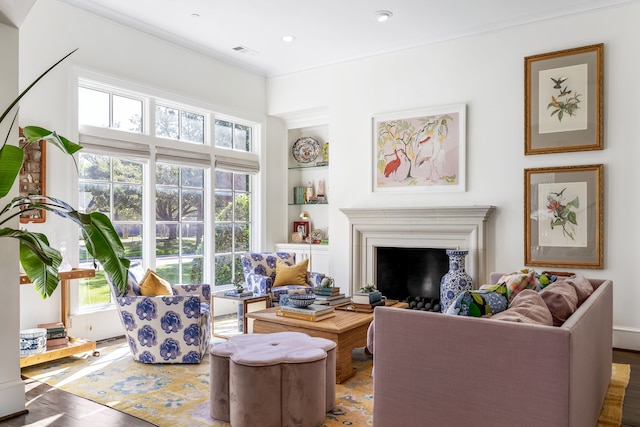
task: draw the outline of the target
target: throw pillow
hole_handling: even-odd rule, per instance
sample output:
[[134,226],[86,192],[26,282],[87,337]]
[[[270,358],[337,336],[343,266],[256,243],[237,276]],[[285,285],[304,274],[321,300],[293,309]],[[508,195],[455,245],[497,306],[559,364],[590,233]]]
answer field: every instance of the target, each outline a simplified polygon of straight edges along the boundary
[[290,266],[279,258],[276,263],[276,273],[273,285],[272,286],[274,287],[290,285],[307,286],[307,274],[308,258],[297,264]]
[[459,294],[451,304],[447,310],[446,314],[460,315],[465,316],[480,317],[490,315],[506,310],[508,305],[507,296],[507,286],[503,283],[494,285],[484,286],[479,290],[465,291]]
[[577,308],[578,298],[574,287],[568,283],[560,281],[550,285],[540,292],[540,295],[550,311],[553,318],[553,326],[560,326],[574,313]]
[[553,325],[553,319],[551,313],[540,295],[536,291],[529,289],[525,289],[515,296],[508,309],[491,317],[492,319],[522,323],[537,324],[551,326]]
[[518,272],[516,272],[504,275],[498,280],[498,283],[505,283],[507,287],[507,296],[510,302],[521,291],[525,289],[536,289],[537,287],[534,270],[523,269]]
[[577,305],[578,308],[593,292],[593,288],[589,280],[585,278],[582,274],[577,274],[562,280],[562,281],[571,285],[575,289],[578,300]]
[[140,295],[145,296],[152,296],[173,295],[172,289],[169,282],[161,277],[154,271],[148,268],[146,272],[139,284]]

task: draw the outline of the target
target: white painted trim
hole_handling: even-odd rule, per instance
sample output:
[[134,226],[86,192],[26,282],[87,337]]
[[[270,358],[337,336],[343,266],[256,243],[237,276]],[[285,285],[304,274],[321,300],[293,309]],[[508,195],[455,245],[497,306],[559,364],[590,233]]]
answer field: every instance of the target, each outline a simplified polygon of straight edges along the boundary
[[640,351],[640,329],[635,328],[619,327],[613,326],[613,333],[612,344],[613,348],[625,349],[630,350]]
[[466,269],[476,284],[487,278],[486,230],[488,218],[496,207],[492,206],[459,206],[457,207],[404,208],[346,208],[340,210],[349,218],[350,228],[350,289],[353,293],[364,284],[374,282],[375,274],[375,250],[378,246],[435,248],[450,249],[458,248],[468,250]]

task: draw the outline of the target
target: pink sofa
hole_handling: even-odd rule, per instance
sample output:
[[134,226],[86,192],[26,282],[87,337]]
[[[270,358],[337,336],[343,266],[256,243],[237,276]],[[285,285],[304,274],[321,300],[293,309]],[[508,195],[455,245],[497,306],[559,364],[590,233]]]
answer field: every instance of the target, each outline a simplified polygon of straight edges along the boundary
[[595,291],[562,326],[557,327],[380,307],[375,310],[375,326],[373,330],[374,376],[374,426],[485,426],[490,427],[513,426],[562,426],[581,427],[596,426],[611,374],[612,350],[612,281],[589,279]]

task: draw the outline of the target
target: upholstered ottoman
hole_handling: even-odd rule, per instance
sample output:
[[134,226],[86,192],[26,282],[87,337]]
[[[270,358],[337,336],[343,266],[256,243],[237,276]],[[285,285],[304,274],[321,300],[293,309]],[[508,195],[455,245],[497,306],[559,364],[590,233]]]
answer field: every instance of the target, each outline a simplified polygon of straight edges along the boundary
[[323,423],[326,413],[335,406],[335,343],[329,340],[311,337],[303,333],[291,332],[269,334],[254,334],[234,336],[226,342],[210,347],[210,376],[211,380],[210,401],[210,417],[223,421],[230,422],[233,427],[274,426],[317,426]]

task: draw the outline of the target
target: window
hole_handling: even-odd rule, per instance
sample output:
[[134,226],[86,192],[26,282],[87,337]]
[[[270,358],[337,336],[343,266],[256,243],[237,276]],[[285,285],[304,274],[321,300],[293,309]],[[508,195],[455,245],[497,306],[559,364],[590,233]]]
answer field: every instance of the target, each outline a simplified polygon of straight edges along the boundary
[[203,144],[205,132],[205,121],[203,115],[165,106],[159,105],[156,108],[156,135],[162,137]]
[[222,148],[229,148],[242,151],[251,152],[252,150],[252,127],[224,120],[215,120],[215,146]]
[[[103,213],[110,218],[124,246],[126,257],[132,260],[142,258],[143,226],[143,164],[115,157],[80,152],[78,161],[79,171],[79,211],[84,213],[99,212]],[[94,278],[83,279],[80,283],[80,306],[110,303],[110,291],[104,276],[104,271],[98,270]],[[81,267],[92,268],[93,259],[86,250],[85,242],[80,235],[79,250],[80,254],[79,258]]]
[[156,200],[155,204],[156,220],[156,268],[159,274],[171,283],[203,283],[203,268],[204,206],[204,169],[193,167],[184,167],[166,164],[156,164]]
[[[250,247],[254,225],[251,221],[252,216],[254,175],[259,171],[258,155],[253,153],[257,125],[228,117],[216,118],[213,112],[172,102],[168,99],[159,100],[152,96],[81,79],[78,88],[80,142],[84,148],[79,156],[79,189],[80,209],[86,212],[99,211],[109,215],[124,245],[126,257],[132,260],[141,260],[145,268],[152,268],[171,283],[209,283],[219,287],[244,282],[240,258]],[[97,270],[95,278],[80,280],[80,309],[90,309],[110,301],[110,289],[103,273]],[[92,267],[92,261],[80,240],[80,259],[83,266]],[[141,134],[129,137],[121,132],[112,132],[108,129],[126,130]],[[216,188],[211,192],[210,185],[215,170]],[[208,128],[208,123],[214,123],[213,129]],[[152,123],[149,130],[144,123]],[[97,131],[94,127],[107,129]]]
[[241,262],[241,256],[250,249],[251,221],[251,202],[252,198],[251,183],[251,175],[216,170],[215,209],[215,265],[216,269],[215,284],[240,284],[244,282],[244,277]]
[[143,132],[142,120],[143,114],[143,100],[85,87],[79,87],[78,98],[79,124],[110,128],[139,133]]

